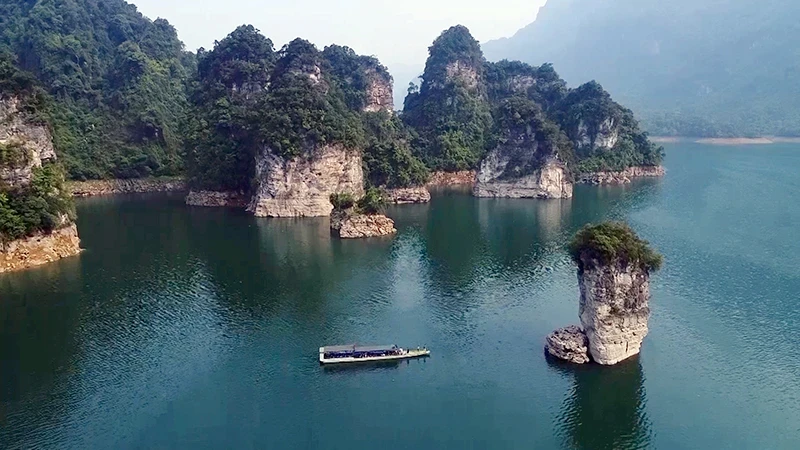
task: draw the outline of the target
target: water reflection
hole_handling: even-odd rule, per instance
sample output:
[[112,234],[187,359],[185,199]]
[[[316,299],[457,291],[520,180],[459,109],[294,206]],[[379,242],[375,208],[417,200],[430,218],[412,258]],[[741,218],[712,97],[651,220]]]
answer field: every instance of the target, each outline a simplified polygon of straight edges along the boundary
[[570,219],[572,200],[496,199],[480,199],[476,201],[481,229],[491,253],[504,270],[518,268],[520,263],[530,264],[537,262],[551,245],[559,243],[564,225]]
[[[0,445],[19,446],[42,424],[57,422],[66,416],[68,389],[59,381],[77,371],[74,355],[79,352],[79,345],[75,337],[82,324],[81,312],[82,305],[78,302],[66,300],[81,290],[81,257],[72,257],[37,269],[0,276],[0,385]],[[29,411],[30,415],[20,414],[19,411]]]
[[652,438],[652,426],[646,412],[646,397],[643,372],[638,356],[612,367],[603,367],[592,365],[576,366],[548,359],[550,368],[573,378],[573,387],[563,404],[562,409],[555,422],[557,428],[556,432],[563,440],[566,448],[600,450],[604,449],[615,450],[647,448]]

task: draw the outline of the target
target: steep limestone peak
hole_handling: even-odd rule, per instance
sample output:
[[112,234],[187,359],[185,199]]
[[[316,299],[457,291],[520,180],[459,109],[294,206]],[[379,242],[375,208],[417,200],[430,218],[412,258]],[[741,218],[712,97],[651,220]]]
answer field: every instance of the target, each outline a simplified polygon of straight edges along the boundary
[[445,30],[433,43],[429,48],[429,55],[423,76],[422,90],[443,86],[449,82],[456,82],[474,90],[479,87],[483,71],[484,58],[480,45],[474,38],[466,27],[462,25],[457,25]]

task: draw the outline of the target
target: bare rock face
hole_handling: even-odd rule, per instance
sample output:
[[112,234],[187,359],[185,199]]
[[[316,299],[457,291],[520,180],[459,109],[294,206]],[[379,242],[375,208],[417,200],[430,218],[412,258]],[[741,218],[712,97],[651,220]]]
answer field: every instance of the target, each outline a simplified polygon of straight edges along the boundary
[[341,144],[323,146],[310,150],[305,155],[287,160],[273,153],[269,148],[265,147],[256,158],[257,189],[248,207],[248,211],[259,217],[306,217],[329,216],[334,208],[329,199],[332,193],[348,193],[359,199],[363,194],[363,180],[362,159],[359,151],[345,148]]
[[545,349],[548,354],[556,358],[577,364],[584,364],[590,362],[588,344],[588,339],[579,326],[572,325],[555,331],[546,337],[546,342]]
[[411,187],[409,188],[404,188],[390,189],[386,191],[386,199],[388,203],[399,204],[414,204],[429,203],[431,199],[431,195],[427,188],[423,187]]
[[[8,149],[10,159],[0,166],[0,182],[12,189],[27,185],[31,182],[33,169],[40,167],[44,161],[57,159],[53,146],[51,134],[46,126],[26,121],[21,113],[22,101],[19,97],[0,97],[0,144]],[[10,155],[12,151],[14,155]]]
[[190,191],[186,198],[186,203],[188,206],[209,207],[236,207],[245,208],[248,203],[244,193],[233,191]]
[[650,177],[661,177],[665,175],[666,171],[662,166],[633,166],[622,171],[616,172],[605,171],[582,174],[578,180],[579,183],[599,185],[608,184],[630,184],[633,178]]
[[601,122],[595,127],[590,126],[583,122],[578,125],[578,135],[575,144],[579,147],[607,149],[611,149],[619,142],[620,134],[620,123],[609,117]]
[[566,166],[555,160],[551,160],[545,163],[538,169],[529,174],[513,178],[506,177],[506,168],[513,158],[513,156],[498,149],[489,153],[482,163],[477,176],[477,183],[474,189],[474,196],[482,197],[527,198],[550,199],[572,198],[573,194],[573,185],[570,180]]
[[377,112],[384,111],[392,113],[394,109],[392,79],[390,75],[380,73],[373,68],[369,68],[366,73],[367,83],[367,98],[366,105],[364,109],[365,112]]
[[449,80],[455,80],[471,89],[475,89],[479,86],[480,78],[477,68],[472,65],[463,61],[457,60],[448,64],[445,69],[447,78]]
[[648,333],[649,305],[650,294],[649,287],[649,274],[637,266],[616,264],[606,265],[586,260],[578,274],[580,290],[580,319],[589,342],[590,353],[593,360],[601,365],[613,365],[639,353],[642,342]]
[[79,239],[76,225],[72,224],[47,233],[37,233],[28,237],[9,242],[0,248],[0,273],[26,269],[50,263],[60,259],[76,255],[81,252]]
[[348,239],[388,236],[396,233],[393,220],[383,215],[372,215],[356,214],[346,211],[338,211],[331,216],[331,230],[341,238]]

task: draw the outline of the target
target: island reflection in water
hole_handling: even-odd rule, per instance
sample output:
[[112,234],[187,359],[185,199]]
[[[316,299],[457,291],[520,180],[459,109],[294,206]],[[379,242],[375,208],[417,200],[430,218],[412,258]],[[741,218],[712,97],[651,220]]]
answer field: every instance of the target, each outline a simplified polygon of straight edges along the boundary
[[557,427],[556,434],[561,437],[566,448],[594,450],[635,449],[648,447],[652,438],[651,424],[646,413],[647,403],[644,385],[645,379],[638,355],[614,366],[609,367],[592,364],[576,365],[556,360],[551,357],[547,358],[549,366],[554,370],[573,379],[573,384],[554,423]]

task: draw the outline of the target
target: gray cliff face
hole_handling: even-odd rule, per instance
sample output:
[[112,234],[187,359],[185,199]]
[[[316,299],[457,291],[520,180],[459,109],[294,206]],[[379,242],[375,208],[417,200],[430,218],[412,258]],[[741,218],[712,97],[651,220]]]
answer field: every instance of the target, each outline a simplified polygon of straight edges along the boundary
[[256,159],[257,188],[247,210],[260,217],[304,217],[329,216],[334,208],[329,199],[332,193],[349,193],[358,198],[363,196],[363,174],[361,152],[337,144],[323,146],[309,150],[304,156],[288,159],[275,155],[268,147],[264,147]]
[[471,89],[477,89],[480,82],[480,76],[477,68],[466,62],[458,60],[450,63],[446,67],[446,76],[448,81],[456,81]]
[[567,168],[553,156],[546,156],[539,154],[539,144],[535,141],[518,141],[512,141],[491,151],[482,162],[477,177],[477,183],[474,189],[474,196],[481,197],[530,198],[547,199],[571,198],[573,194],[573,184],[570,179]]
[[595,148],[610,150],[619,142],[620,134],[620,123],[613,118],[609,117],[604,120],[595,126],[589,126],[583,121],[579,124],[575,141],[577,147],[596,149]]
[[650,296],[649,285],[649,274],[639,267],[618,264],[604,265],[594,261],[586,260],[578,274],[580,290],[580,319],[589,343],[589,350],[593,361],[603,365],[613,365],[639,353],[642,342],[648,333],[649,305]]
[[21,112],[21,100],[16,97],[0,97],[0,145],[17,147],[21,154],[20,158],[0,167],[0,182],[10,188],[17,188],[25,186],[31,182],[33,169],[40,167],[44,161],[57,159],[53,146],[51,134],[46,126],[31,123],[26,121]]
[[381,74],[373,68],[369,68],[366,73],[367,83],[367,99],[364,112],[377,112],[384,111],[392,113],[394,109],[392,79],[388,74]]

